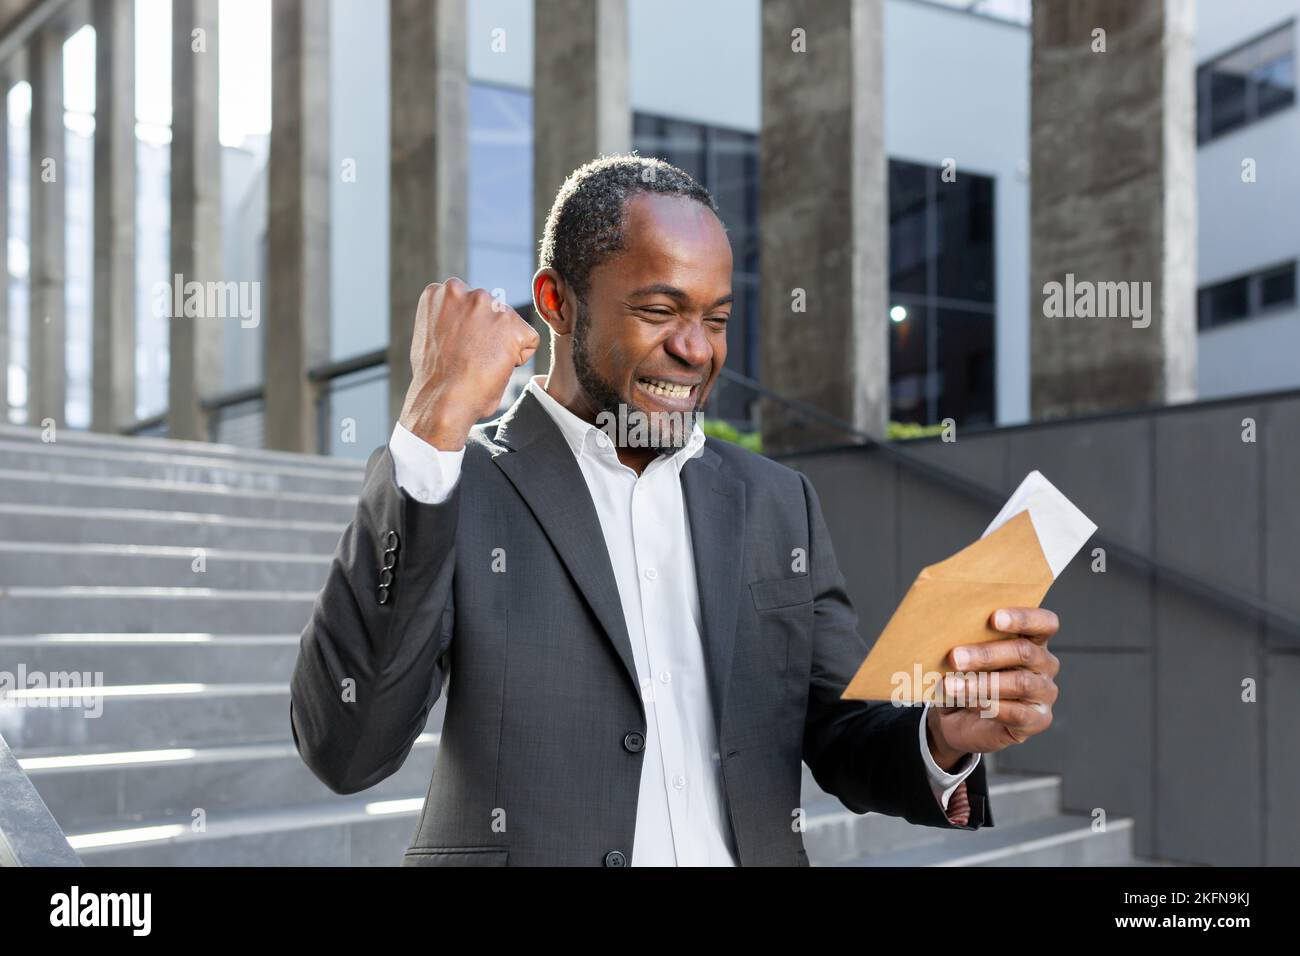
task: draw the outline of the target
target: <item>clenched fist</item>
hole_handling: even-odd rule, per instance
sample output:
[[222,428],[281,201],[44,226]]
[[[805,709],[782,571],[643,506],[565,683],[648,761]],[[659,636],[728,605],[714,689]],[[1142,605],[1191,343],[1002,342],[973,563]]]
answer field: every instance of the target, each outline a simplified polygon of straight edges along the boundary
[[449,451],[460,450],[475,422],[496,412],[514,369],[524,363],[536,352],[540,339],[536,330],[512,309],[502,304],[481,288],[472,290],[459,278],[426,286],[417,307],[410,356],[412,376],[399,422],[413,434],[437,448]]

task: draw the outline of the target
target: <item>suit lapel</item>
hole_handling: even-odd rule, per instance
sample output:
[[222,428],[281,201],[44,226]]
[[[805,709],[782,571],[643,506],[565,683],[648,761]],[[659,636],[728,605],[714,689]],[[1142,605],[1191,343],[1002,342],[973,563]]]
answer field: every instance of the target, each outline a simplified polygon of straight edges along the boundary
[[[595,507],[578,463],[562,433],[535,396],[526,390],[500,419],[494,440],[511,448],[511,453],[494,455],[494,459],[534,513],[603,628],[624,665],[638,702],[642,702],[633,653],[616,581]],[[720,455],[705,446],[697,456],[686,461],[681,472],[683,495],[690,525],[710,690],[716,728],[720,731],[734,647],[739,596],[742,588],[746,504],[744,483],[722,472]]]
[[514,449],[511,453],[495,455],[494,460],[530,507],[594,613],[624,665],[639,703],[641,699],[634,658],[617,586],[595,507],[576,459],[555,422],[532,394],[525,391],[499,422],[495,440]]
[[710,688],[716,727],[720,735],[734,647],[739,596],[741,591],[746,523],[745,486],[742,482],[723,473],[719,468],[721,458],[705,445],[700,455],[687,461],[682,470],[682,486],[690,525]]

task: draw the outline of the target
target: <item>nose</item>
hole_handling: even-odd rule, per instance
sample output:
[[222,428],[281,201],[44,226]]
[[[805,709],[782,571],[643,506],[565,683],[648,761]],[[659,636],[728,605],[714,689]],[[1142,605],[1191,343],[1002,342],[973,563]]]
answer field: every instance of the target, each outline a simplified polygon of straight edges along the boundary
[[705,330],[700,323],[688,322],[678,327],[665,343],[665,350],[693,370],[707,369],[711,364],[713,356],[713,347]]

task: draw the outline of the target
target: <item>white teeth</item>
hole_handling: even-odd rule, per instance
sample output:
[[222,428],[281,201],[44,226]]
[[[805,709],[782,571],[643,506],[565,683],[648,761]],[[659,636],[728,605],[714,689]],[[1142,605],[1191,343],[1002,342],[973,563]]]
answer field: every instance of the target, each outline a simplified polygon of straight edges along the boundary
[[687,398],[690,394],[692,386],[681,385],[655,380],[643,380],[639,382],[646,390],[654,394],[672,398]]

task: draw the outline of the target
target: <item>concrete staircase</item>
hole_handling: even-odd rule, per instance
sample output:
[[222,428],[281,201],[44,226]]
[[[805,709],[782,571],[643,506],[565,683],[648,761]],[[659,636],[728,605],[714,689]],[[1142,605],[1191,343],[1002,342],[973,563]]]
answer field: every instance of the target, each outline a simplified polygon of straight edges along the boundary
[[989,773],[990,798],[996,826],[972,832],[913,826],[901,819],[872,813],[859,815],[846,811],[837,799],[820,792],[806,767],[804,771],[805,845],[814,866],[1117,866],[1146,865],[1133,857],[1132,819],[1108,819],[1105,832],[1093,832],[1091,817],[1063,812],[1059,776]]
[[[437,753],[442,702],[401,771],[365,793],[339,797],[320,784],[301,762],[290,739],[288,686],[299,638],[341,530],[351,516],[362,476],[361,463],[147,438],[123,438],[62,431],[56,443],[43,443],[37,430],[0,425],[0,672],[102,675],[102,714],[88,716],[88,701],[21,689],[16,700],[0,700],[0,731],[87,865],[394,865],[411,838]],[[853,814],[818,789],[805,768],[806,845],[814,865],[1113,864],[1131,862],[1131,820],[1112,820],[1106,833],[1092,834],[1088,819],[1061,813],[1059,779],[994,775],[991,780],[997,828],[971,834],[911,826],[895,818]]]

